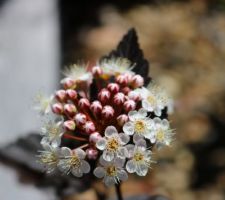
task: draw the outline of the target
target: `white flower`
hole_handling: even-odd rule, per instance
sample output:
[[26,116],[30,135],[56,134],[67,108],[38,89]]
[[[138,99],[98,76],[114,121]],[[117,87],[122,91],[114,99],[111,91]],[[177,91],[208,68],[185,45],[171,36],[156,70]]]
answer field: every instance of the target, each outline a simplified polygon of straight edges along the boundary
[[150,112],[154,112],[156,116],[161,116],[161,111],[167,106],[171,106],[171,100],[167,95],[165,91],[161,88],[153,83],[150,83],[148,87],[148,89],[144,87],[136,89],[141,96],[142,100],[142,107],[148,111]]
[[114,58],[110,59],[107,59],[103,60],[100,64],[101,69],[102,68],[104,74],[112,75],[127,74],[133,74],[135,73],[131,71],[133,67],[131,63],[128,59],[124,58]]
[[166,145],[167,146],[169,146],[172,141],[172,138],[174,134],[172,128],[171,130],[169,124],[168,120],[165,119],[161,120],[161,119],[157,117],[153,119],[154,123],[154,129],[152,131],[153,138],[152,136],[151,141],[152,143],[156,143],[156,146],[159,148]]
[[127,149],[123,146],[129,142],[129,136],[123,133],[118,134],[117,129],[113,126],[108,126],[105,131],[105,137],[102,138],[97,141],[96,146],[99,150],[103,150],[103,158],[107,161],[111,161],[116,157],[125,158],[127,155]]
[[76,82],[83,81],[91,83],[92,81],[92,75],[91,73],[87,71],[87,67],[84,65],[83,64],[80,66],[76,64],[74,64],[66,68],[63,72],[63,74],[67,77],[60,82],[63,83],[68,79],[66,78],[69,78]]
[[147,111],[143,109],[138,110],[140,111],[131,111],[128,113],[129,121],[124,124],[123,129],[124,133],[128,135],[134,135],[134,138],[144,138],[142,137],[149,139],[151,138],[151,131],[153,124],[152,120],[151,119],[147,117]]
[[126,171],[125,171],[123,167],[124,165],[125,159],[116,158],[110,162],[105,161],[101,155],[100,159],[100,164],[102,165],[96,168],[95,168],[94,172],[93,172],[95,176],[99,178],[103,178],[103,182],[104,182],[106,186],[111,186],[120,182],[121,181],[125,181],[128,179],[128,175]]
[[86,156],[86,154],[82,149],[78,148],[74,150],[72,150],[66,147],[62,147],[61,150],[61,156],[63,157],[59,162],[58,166],[60,171],[61,171],[67,174],[71,173],[75,176],[78,177],[82,177],[84,173],[89,173],[90,171],[90,166],[88,162],[84,160]]
[[59,160],[59,151],[60,151],[58,147],[53,147],[48,144],[43,144],[43,146],[44,150],[40,151],[39,150],[40,154],[41,155],[38,155],[40,163],[44,166],[48,174],[49,173],[50,173],[54,171],[57,167]]
[[137,140],[139,141],[135,141],[135,145],[131,144],[127,145],[128,153],[129,151],[129,156],[130,160],[128,160],[126,164],[126,168],[129,173],[135,173],[140,176],[146,176],[147,173],[151,163],[151,151],[146,149],[146,144],[145,140]]
[[54,97],[53,96],[47,97],[43,94],[40,91],[36,96],[34,100],[34,105],[35,103],[34,109],[38,111],[41,114],[39,115],[44,115],[49,113],[51,110],[51,105],[53,102]]
[[47,122],[46,121],[41,129],[42,133],[41,134],[43,137],[41,141],[41,145],[42,144],[50,143],[52,146],[56,147],[60,145],[61,141],[61,136],[62,136],[64,132],[63,127],[63,122],[62,120],[54,119],[48,119]]

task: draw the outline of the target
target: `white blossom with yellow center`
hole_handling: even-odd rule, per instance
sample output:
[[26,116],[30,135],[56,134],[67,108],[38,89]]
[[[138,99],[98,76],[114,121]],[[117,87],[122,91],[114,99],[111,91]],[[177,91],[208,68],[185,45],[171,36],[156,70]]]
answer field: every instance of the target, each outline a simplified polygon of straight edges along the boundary
[[149,118],[147,116],[147,112],[145,109],[141,109],[138,111],[131,111],[128,113],[129,121],[124,124],[123,129],[124,133],[128,135],[134,135],[134,137],[143,138],[143,137],[148,139],[152,136],[151,134],[151,130],[153,126],[153,121]]
[[61,148],[61,158],[58,165],[60,171],[61,171],[67,174],[71,173],[75,176],[78,177],[82,177],[84,173],[89,173],[90,171],[90,166],[88,162],[84,160],[86,156],[86,154],[82,149],[78,148],[74,150],[72,150],[66,147],[62,147],[64,148]]
[[128,175],[124,168],[125,159],[118,158],[118,157],[109,162],[107,162],[101,155],[100,160],[100,165],[102,166],[97,166],[99,167],[95,168],[94,172],[93,172],[95,176],[99,178],[103,178],[103,182],[104,182],[106,186],[111,186],[115,184],[117,184],[121,181],[125,181],[128,179]]
[[49,113],[50,113],[51,109],[51,104],[52,104],[54,99],[53,95],[49,97],[46,96],[40,92],[35,96],[34,101],[34,110],[37,110],[38,111],[40,115],[45,115]]
[[111,161],[116,157],[125,158],[127,155],[127,149],[123,146],[126,145],[129,141],[129,136],[123,133],[118,134],[118,133],[117,129],[113,126],[108,126],[105,131],[105,137],[102,138],[97,141],[96,146],[98,149],[103,151],[103,159],[105,159],[107,161]]

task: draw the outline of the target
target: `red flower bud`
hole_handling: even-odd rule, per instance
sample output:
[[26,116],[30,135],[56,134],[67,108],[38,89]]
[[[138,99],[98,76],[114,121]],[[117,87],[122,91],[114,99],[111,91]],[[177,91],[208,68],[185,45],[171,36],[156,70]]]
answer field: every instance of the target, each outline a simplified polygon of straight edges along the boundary
[[77,92],[76,91],[72,89],[67,89],[69,90],[66,90],[67,97],[72,100],[78,99],[77,98]]
[[103,107],[102,111],[101,115],[102,113],[102,117],[104,120],[104,118],[108,119],[113,117],[114,115],[114,110],[111,106],[107,105]]
[[102,106],[100,102],[96,100],[97,101],[93,101],[90,107],[91,111],[96,115],[100,113],[101,113],[102,109]]
[[87,158],[93,160],[97,159],[98,155],[98,151],[97,150],[92,148],[88,148],[86,151]]
[[103,89],[99,92],[98,97],[99,101],[104,104],[108,102],[109,101],[111,96],[110,92],[106,89],[105,88]]
[[141,97],[139,93],[135,91],[130,91],[128,94],[129,99],[134,100],[136,102],[141,100]]
[[128,116],[124,114],[121,114],[123,115],[119,115],[117,118],[117,121],[120,126],[123,126],[128,120]]
[[94,132],[95,132],[96,128],[95,130],[95,126],[93,122],[91,121],[87,121],[83,126],[84,131],[88,134],[90,134]]
[[100,139],[103,137],[99,134],[101,133],[95,132],[93,133],[89,136],[89,142],[94,143],[95,143]]
[[64,122],[63,125],[64,129],[68,131],[72,131],[75,130],[76,126],[75,122],[73,121],[75,120],[68,120]]
[[126,95],[132,90],[128,87],[125,87],[121,89],[121,92],[125,94]]
[[130,82],[131,84],[132,79],[134,75],[130,73],[124,73],[126,74],[122,74],[127,78],[129,84]]
[[121,85],[124,86],[128,84],[128,80],[127,76],[120,74],[122,75],[118,75],[116,78],[116,82]]
[[118,84],[116,83],[112,83],[108,84],[107,88],[110,92],[116,94],[114,93],[118,93],[120,88]]
[[135,75],[135,77],[134,75],[131,81],[131,85],[135,88],[142,87],[144,85],[144,81],[143,77],[139,75]]
[[91,71],[93,72],[91,73],[95,76],[100,76],[103,72],[101,68],[102,67],[96,66],[94,66]]
[[66,91],[64,90],[58,90],[57,92],[56,90],[55,97],[59,102],[65,102],[66,100]]
[[75,116],[75,121],[77,125],[84,125],[86,123],[87,119],[86,115],[82,113],[77,113]]
[[61,82],[63,85],[64,89],[73,89],[77,86],[76,85],[75,81],[70,78],[66,78],[61,81]]
[[116,105],[120,105],[124,103],[125,99],[125,95],[124,94],[120,92],[121,93],[117,93],[113,98],[113,103]]
[[76,105],[70,104],[65,104],[64,107],[64,111],[67,116],[72,117],[74,116],[77,110],[75,106]]
[[52,105],[52,109],[53,113],[60,115],[63,113],[64,109],[63,110],[63,105],[60,103],[56,103]]
[[136,105],[135,101],[131,100],[128,100],[124,102],[124,109],[127,113],[128,112],[135,109]]
[[88,99],[86,98],[81,98],[78,103],[80,109],[86,109],[90,107],[90,103]]

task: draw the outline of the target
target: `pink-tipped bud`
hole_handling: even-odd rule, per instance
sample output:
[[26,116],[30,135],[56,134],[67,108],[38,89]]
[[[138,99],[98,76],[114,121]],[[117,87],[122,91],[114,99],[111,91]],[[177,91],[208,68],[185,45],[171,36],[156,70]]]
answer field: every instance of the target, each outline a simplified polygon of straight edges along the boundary
[[70,89],[74,89],[76,86],[76,82],[70,78],[66,78],[61,81],[61,82],[63,85],[64,89],[67,89],[65,90]]
[[83,126],[84,131],[88,134],[90,134],[94,132],[95,132],[96,129],[94,123],[91,121],[87,121]]
[[131,111],[135,109],[136,105],[135,101],[131,100],[127,100],[126,102],[125,100],[124,106],[123,106],[125,111],[127,112]]
[[127,76],[120,74],[122,75],[118,75],[116,78],[116,82],[121,85],[124,86],[128,84],[128,80]]
[[87,158],[91,160],[93,160],[97,159],[98,155],[98,151],[97,150],[92,148],[88,148],[86,151]]
[[114,110],[111,106],[107,105],[103,107],[102,111],[101,115],[102,113],[102,118],[105,119],[105,118],[108,119],[113,117],[114,115]]
[[63,125],[64,129],[68,131],[72,131],[75,130],[76,126],[75,122],[73,121],[75,120],[68,120],[64,122]]
[[125,94],[125,95],[129,95],[127,94],[132,90],[128,87],[125,87],[121,89],[121,92]]
[[75,121],[77,125],[84,125],[86,123],[87,119],[86,115],[82,113],[77,113],[75,116]]
[[99,66],[94,66],[91,71],[93,72],[91,73],[95,76],[100,76],[103,72],[101,67]]
[[111,83],[109,84],[108,84],[107,88],[110,92],[114,94],[119,92],[120,87],[119,86],[117,83]]
[[100,102],[96,100],[97,101],[93,101],[90,107],[91,111],[96,115],[100,113],[101,113],[102,109],[102,106]]
[[120,126],[123,126],[128,120],[128,116],[124,114],[121,114],[123,115],[119,115],[117,118],[117,121]]
[[134,75],[131,81],[131,85],[135,88],[142,87],[144,85],[144,81],[143,77],[139,75],[135,75],[135,77]]
[[60,115],[63,113],[64,109],[63,110],[63,105],[60,103],[56,103],[52,105],[52,109],[53,113]]
[[116,105],[120,105],[124,103],[125,99],[125,95],[124,94],[120,92],[121,93],[117,93],[113,98],[113,103]]
[[78,103],[80,109],[86,109],[90,107],[90,103],[88,99],[86,98],[81,98]]
[[124,76],[127,77],[128,83],[131,83],[132,81],[132,79],[134,75],[130,73],[125,73]]
[[77,110],[75,106],[76,105],[70,104],[65,104],[64,107],[64,111],[67,116],[72,117],[74,116]]
[[99,101],[104,104],[108,102],[110,100],[111,94],[108,90],[104,88],[105,89],[103,89],[99,92],[98,97]]
[[136,102],[141,100],[141,97],[139,93],[135,91],[130,91],[128,94],[129,99],[134,100]]
[[77,98],[77,92],[76,91],[72,89],[67,89],[69,90],[66,90],[67,97],[71,100],[76,100]]
[[64,90],[58,90],[57,92],[56,90],[55,97],[59,102],[65,102],[66,100],[67,95],[66,97],[66,91]]
[[94,143],[95,143],[100,139],[103,137],[99,134],[101,133],[95,132],[93,133],[89,136],[89,142]]

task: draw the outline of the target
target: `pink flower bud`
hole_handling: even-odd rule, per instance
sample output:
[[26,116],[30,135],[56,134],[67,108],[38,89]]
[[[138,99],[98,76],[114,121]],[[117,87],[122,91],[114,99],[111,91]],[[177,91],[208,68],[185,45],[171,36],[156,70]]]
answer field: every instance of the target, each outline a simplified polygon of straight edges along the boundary
[[114,94],[119,92],[120,87],[119,86],[117,83],[111,83],[109,84],[108,84],[107,88],[110,92]]
[[64,90],[58,90],[57,92],[56,90],[55,97],[59,102],[65,102],[66,100],[66,91]]
[[90,107],[90,103],[88,99],[86,98],[81,98],[78,103],[78,104],[81,110],[82,109],[86,109]]
[[143,77],[139,75],[134,75],[136,76],[133,76],[131,83],[134,88],[142,87],[144,83],[144,81]]
[[90,107],[91,111],[95,114],[97,114],[101,113],[102,109],[102,106],[100,102],[96,100],[97,101],[93,101]]
[[89,142],[94,143],[95,143],[100,139],[103,137],[99,134],[101,133],[95,132],[93,133],[89,136]]
[[124,114],[121,114],[123,115],[119,115],[117,118],[117,121],[120,126],[123,126],[128,120],[128,116]]
[[125,87],[121,89],[121,92],[125,94],[126,95],[132,90],[128,87]]
[[125,101],[124,105],[124,109],[127,113],[128,112],[135,109],[136,105],[135,101],[131,100],[126,100],[128,101]]
[[130,73],[125,73],[124,76],[127,77],[128,83],[131,83],[132,79],[134,75]]
[[121,85],[124,86],[128,84],[128,80],[127,76],[120,74],[122,75],[118,75],[116,78],[116,82]]
[[61,81],[61,82],[63,85],[64,89],[73,89],[77,86],[76,85],[75,81],[70,78],[66,78]]
[[87,121],[83,126],[84,131],[88,134],[90,134],[94,132],[95,132],[95,126],[93,122],[91,121]]
[[92,148],[88,148],[86,151],[87,158],[93,160],[97,159],[98,155],[98,151],[97,150]]
[[104,118],[108,119],[113,117],[114,115],[114,110],[111,106],[107,105],[103,107],[102,111],[101,115],[102,113],[103,120]]
[[67,97],[72,100],[78,99],[77,98],[77,92],[76,91],[72,89],[67,89],[69,90],[66,90]]
[[65,104],[64,107],[64,111],[67,116],[72,117],[74,116],[77,110],[75,106],[76,105],[70,104]]
[[94,66],[91,71],[93,72],[91,73],[95,76],[100,76],[103,72],[101,68],[102,67],[96,66]]
[[109,101],[111,96],[110,92],[106,89],[105,88],[103,89],[99,92],[98,97],[99,101],[102,101],[100,102],[104,104]]
[[75,122],[73,121],[75,120],[68,120],[64,122],[63,125],[64,129],[68,131],[72,131],[75,130],[76,126]]
[[139,93],[135,91],[130,91],[128,94],[129,99],[134,100],[136,102],[141,100],[141,97]]
[[117,105],[120,105],[124,103],[125,99],[125,95],[124,94],[120,92],[121,93],[117,93],[113,98],[113,103]]
[[63,110],[63,105],[60,103],[56,103],[52,105],[52,109],[53,113],[60,115],[63,113],[64,109]]
[[75,116],[75,121],[77,125],[84,125],[86,123],[87,119],[86,115],[82,113],[77,113]]

